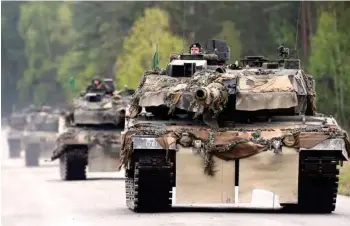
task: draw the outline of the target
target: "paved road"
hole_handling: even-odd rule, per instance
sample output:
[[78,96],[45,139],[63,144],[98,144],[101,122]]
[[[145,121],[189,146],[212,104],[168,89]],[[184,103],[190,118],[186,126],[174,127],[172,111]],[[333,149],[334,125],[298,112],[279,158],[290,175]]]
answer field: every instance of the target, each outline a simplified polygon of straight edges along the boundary
[[9,226],[108,226],[125,225],[136,226],[141,225],[146,226],[167,225],[172,226],[193,225],[214,225],[275,226],[314,226],[327,225],[350,226],[350,198],[344,197],[338,197],[337,210],[331,215],[306,215],[271,213],[252,213],[239,211],[211,212],[177,211],[172,213],[152,214],[136,214],[127,209],[124,203],[124,182],[121,178],[121,174],[114,173],[88,174],[89,180],[76,182],[63,182],[59,180],[57,163],[48,163],[42,162],[42,167],[36,168],[25,168],[23,159],[7,160],[7,148],[4,144],[4,136],[2,136],[1,163],[1,175],[2,179],[1,192],[2,197],[1,208],[2,226]]

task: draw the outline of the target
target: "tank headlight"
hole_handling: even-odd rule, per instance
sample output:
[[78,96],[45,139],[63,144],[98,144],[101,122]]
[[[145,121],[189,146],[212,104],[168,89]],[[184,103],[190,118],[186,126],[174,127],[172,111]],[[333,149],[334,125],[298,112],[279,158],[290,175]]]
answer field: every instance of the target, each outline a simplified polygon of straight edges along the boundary
[[281,142],[278,140],[274,140],[272,143],[273,148],[277,149],[278,148],[281,146]]
[[294,134],[289,133],[288,135],[287,133],[283,139],[283,144],[288,147],[293,147],[291,146],[295,145],[295,139],[293,135]]
[[112,102],[107,102],[109,103],[105,103],[103,106],[104,109],[108,109],[112,108]]
[[192,148],[192,153],[195,154],[199,154],[201,151],[201,144],[202,144],[201,140],[194,140],[193,143],[194,148]]
[[201,148],[201,140],[194,140],[194,147],[198,149]]
[[187,147],[191,146],[192,140],[189,136],[189,134],[187,133],[182,133],[182,135],[179,141],[179,142],[182,146]]
[[271,147],[275,154],[276,153],[282,152],[282,142],[279,140],[274,140],[271,145]]

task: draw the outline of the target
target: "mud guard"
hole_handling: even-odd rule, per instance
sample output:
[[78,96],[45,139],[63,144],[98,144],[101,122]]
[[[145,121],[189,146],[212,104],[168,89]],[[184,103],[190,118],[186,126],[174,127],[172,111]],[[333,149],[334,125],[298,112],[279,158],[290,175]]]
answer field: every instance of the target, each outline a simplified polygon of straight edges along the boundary
[[8,138],[7,140],[9,149],[9,157],[12,158],[19,158],[21,153],[21,148],[22,150],[21,145],[22,147],[21,143],[21,139],[17,138],[17,139],[12,138]]
[[55,140],[51,141],[45,141],[40,143],[41,154],[39,155],[42,157],[47,158],[51,157],[52,153],[52,151],[55,147],[56,143],[55,145]]
[[25,166],[28,167],[39,166],[40,153],[41,153],[40,147],[40,143],[27,143],[25,149]]

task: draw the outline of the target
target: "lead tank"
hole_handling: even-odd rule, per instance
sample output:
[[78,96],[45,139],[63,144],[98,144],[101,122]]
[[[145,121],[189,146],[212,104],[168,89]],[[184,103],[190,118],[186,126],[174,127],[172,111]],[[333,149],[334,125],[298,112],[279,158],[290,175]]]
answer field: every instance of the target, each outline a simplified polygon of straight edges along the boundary
[[52,161],[59,159],[60,163],[60,175],[62,180],[81,180],[86,179],[86,166],[90,172],[111,172],[116,171],[119,163],[120,147],[120,133],[124,127],[125,107],[128,103],[122,99],[124,97],[115,92],[112,96],[105,93],[88,93],[82,95],[75,100],[73,108],[65,117],[65,126],[63,131],[58,138],[56,143],[56,147],[51,158]]
[[[338,184],[339,165],[348,160],[349,150],[349,140],[347,134],[337,123],[335,119],[316,112],[315,101],[315,83],[311,75],[306,74],[300,66],[300,60],[289,58],[287,49],[282,47],[280,59],[272,61],[260,56],[247,57],[231,66],[224,63],[229,59],[229,48],[224,40],[208,40],[205,53],[196,55],[183,54],[173,55],[166,69],[149,71],[144,74],[136,91],[126,117],[126,127],[122,134],[121,161],[119,169],[126,168],[126,203],[129,208],[137,212],[166,210],[173,206],[216,206],[220,204],[239,207],[255,207],[278,208],[303,212],[329,213],[335,209]],[[259,202],[260,195],[264,195],[263,203]]]

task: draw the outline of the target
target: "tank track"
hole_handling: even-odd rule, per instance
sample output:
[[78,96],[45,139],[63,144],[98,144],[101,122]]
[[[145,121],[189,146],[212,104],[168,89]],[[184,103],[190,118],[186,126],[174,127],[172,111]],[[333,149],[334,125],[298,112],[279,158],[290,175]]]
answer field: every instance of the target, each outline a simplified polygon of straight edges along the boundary
[[339,158],[334,156],[333,152],[328,152],[320,153],[318,150],[318,155],[315,155],[315,152],[302,152],[300,153],[299,166],[299,173],[298,196],[298,204],[290,209],[293,211],[308,213],[330,213],[335,210],[339,178],[338,179],[339,171],[337,167],[339,163]]
[[39,161],[41,152],[40,147],[40,143],[28,143],[25,149],[25,166],[28,167],[35,167],[39,166]]
[[21,141],[18,139],[8,139],[9,154],[9,158],[20,158],[21,156]]
[[174,186],[175,172],[174,162],[167,162],[164,155],[146,152],[141,155],[139,154],[136,158],[133,169],[126,171],[126,178],[125,182],[126,190],[126,203],[129,209],[133,210],[135,212],[161,212],[169,210],[172,204],[172,187]]
[[87,158],[86,154],[84,150],[78,150],[80,149],[76,150],[69,150],[62,154],[60,158],[60,176],[62,180],[85,180],[86,178],[86,172]]

